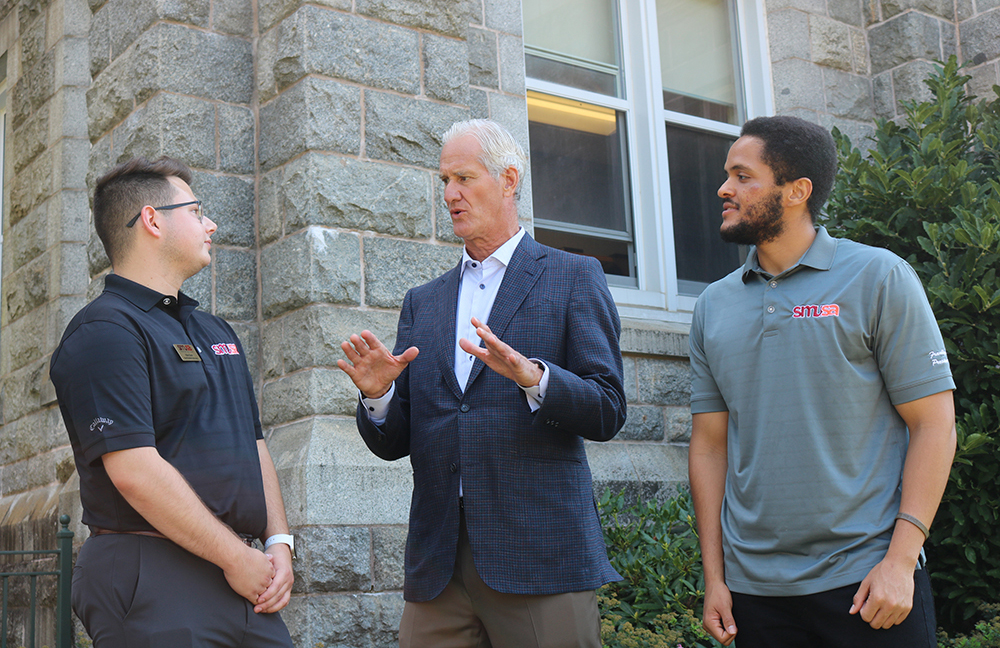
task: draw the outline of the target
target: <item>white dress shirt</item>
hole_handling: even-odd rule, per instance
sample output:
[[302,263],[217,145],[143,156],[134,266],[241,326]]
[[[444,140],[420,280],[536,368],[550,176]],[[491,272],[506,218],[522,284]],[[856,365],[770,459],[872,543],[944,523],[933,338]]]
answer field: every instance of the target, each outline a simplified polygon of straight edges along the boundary
[[[481,342],[471,321],[473,317],[488,325],[488,318],[513,253],[526,231],[521,229],[482,262],[473,259],[463,247],[462,270],[456,313],[455,360],[454,369],[459,386],[464,391],[476,357],[467,353],[459,347],[459,339],[464,338],[475,343]],[[371,421],[379,426],[385,421],[395,386],[394,382],[388,392],[378,399],[365,398],[358,393]],[[531,411],[539,409],[543,400],[549,377],[549,368],[542,363],[544,373],[538,385],[530,387],[522,387]]]

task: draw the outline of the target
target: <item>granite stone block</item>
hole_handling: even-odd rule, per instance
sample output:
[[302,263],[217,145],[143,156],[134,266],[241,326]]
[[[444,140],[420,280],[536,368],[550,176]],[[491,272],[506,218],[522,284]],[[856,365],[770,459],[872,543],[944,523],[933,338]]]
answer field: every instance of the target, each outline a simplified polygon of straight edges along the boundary
[[521,0],[484,0],[485,16],[485,27],[508,34],[520,36],[522,32],[522,21]]
[[928,78],[934,73],[934,64],[923,61],[911,61],[892,71],[894,94],[897,103],[896,110],[898,114],[903,114],[903,103],[911,101],[919,102],[930,101],[933,96],[930,90],[923,81]]
[[513,36],[506,34],[499,34],[499,63],[500,91],[523,96],[525,92],[525,68],[523,48],[523,42],[520,36]]
[[364,243],[365,285],[365,303],[370,306],[389,308],[400,308],[405,292],[410,288],[423,284],[439,276],[456,265],[461,257],[461,251],[455,247],[427,244],[388,238],[365,237]]
[[41,153],[46,149],[50,142],[50,105],[46,104],[33,113],[20,129],[14,133],[9,145],[9,163],[13,169],[14,174],[18,174]]
[[376,592],[402,589],[404,578],[404,564],[407,530],[406,526],[376,526],[371,528],[373,544],[373,585]]
[[454,122],[468,119],[468,113],[464,109],[396,95],[367,91],[365,95],[365,129],[366,151],[369,157],[418,166],[434,170],[438,170],[442,135]]
[[247,248],[255,246],[254,192],[253,179],[246,177],[237,177],[212,174],[195,171],[191,186],[196,196],[203,201],[204,212],[219,227],[212,238],[214,244],[237,246]]
[[219,159],[219,169],[226,172],[241,174],[253,174],[255,161],[255,122],[253,113],[247,107],[224,104],[216,105],[218,120]]
[[[250,0],[214,0],[212,11],[212,29],[220,32],[248,37],[253,36],[253,27],[254,3]],[[260,4],[271,4],[267,2]]]
[[[270,0],[258,3],[258,16],[260,33],[263,34],[269,30],[277,23],[293,13],[304,4],[302,0]],[[352,11],[352,0],[311,0],[309,4],[345,11]]]
[[467,42],[469,66],[469,81],[470,85],[492,89],[499,89],[499,68],[497,34],[491,31],[470,27]]
[[17,129],[53,95],[56,89],[56,51],[54,47],[44,54],[32,68],[22,71],[22,75],[14,84],[10,91],[10,110],[11,126],[13,130]]
[[777,114],[784,114],[795,109],[802,109],[822,112],[825,108],[823,93],[818,90],[823,87],[822,69],[811,62],[795,59],[780,61],[771,66],[774,83],[774,90],[775,110]]
[[642,403],[660,405],[688,405],[691,392],[691,384],[690,369],[687,362],[675,360],[663,360],[652,358],[636,358],[636,367],[638,382],[638,402]]
[[914,11],[939,17],[951,21],[955,20],[955,2],[944,0],[881,0],[883,16],[885,20],[908,11]]
[[357,235],[316,227],[309,227],[264,248],[261,253],[262,304],[265,317],[270,318],[310,303],[358,304],[360,300],[360,243]]
[[622,441],[661,441],[664,437],[664,413],[661,407],[649,405],[637,405],[629,404],[625,425],[615,438]]
[[845,24],[857,27],[864,27],[864,11],[863,0],[828,0],[827,4],[830,17]]
[[467,4],[453,0],[356,0],[356,12],[388,22],[414,28],[423,29],[447,35],[459,37],[463,36],[469,21]]
[[465,42],[426,33],[423,38],[423,60],[424,90],[429,97],[451,103],[466,104],[469,96],[469,49]]
[[868,78],[835,70],[824,70],[824,79],[826,87],[827,107],[828,112],[840,118],[862,121],[871,121],[874,116],[871,84]]
[[14,225],[55,192],[57,179],[55,175],[57,169],[54,150],[50,148],[36,156],[25,168],[20,174],[16,175],[10,183],[8,213],[8,226]]
[[297,538],[301,543],[301,550],[297,542],[298,563],[305,577],[301,579],[301,591],[311,593],[324,592],[366,591],[371,589],[372,577],[372,546],[371,533],[367,527],[307,526],[297,531]]
[[305,417],[321,415],[353,415],[357,406],[357,390],[347,375],[338,369],[312,368],[289,374],[279,379],[263,384],[261,415],[263,425],[267,427],[294,421]]
[[809,20],[809,37],[811,45],[811,54],[810,59],[813,63],[829,68],[851,72],[853,65],[853,57],[850,27],[841,22],[820,16],[811,16]]
[[217,248],[214,253],[214,270],[216,286],[215,295],[215,314],[227,320],[245,321],[257,319],[257,299],[256,253],[252,250]]
[[[260,109],[260,127],[259,160],[262,169],[269,170],[308,150],[318,149],[356,155],[360,153],[361,139],[361,92],[359,88],[328,80],[309,77],[291,87]],[[366,98],[375,93],[366,92]]]
[[877,74],[916,59],[928,59],[933,60],[941,58],[941,38],[938,20],[930,16],[914,12],[909,12],[900,15],[872,28],[869,32],[868,40],[873,73]]
[[284,215],[285,226],[292,231],[311,225],[318,225],[375,232],[412,238],[425,238],[431,235],[431,186],[433,179],[429,173],[402,166],[362,161],[336,156],[308,153],[288,164],[284,169],[281,209]]
[[161,93],[133,112],[114,131],[112,158],[118,163],[140,155],[153,160],[163,155],[182,159],[190,167],[202,169],[214,169],[216,165],[215,134],[215,113],[213,104],[193,97]]
[[346,648],[356,646],[367,648],[392,648],[398,645],[398,628],[404,603],[401,593],[344,593],[317,595],[293,599],[293,603],[282,613],[291,634],[293,644],[297,646],[333,646]]
[[960,35],[964,59],[978,63],[1000,58],[1000,8],[996,8],[963,22],[960,26]]

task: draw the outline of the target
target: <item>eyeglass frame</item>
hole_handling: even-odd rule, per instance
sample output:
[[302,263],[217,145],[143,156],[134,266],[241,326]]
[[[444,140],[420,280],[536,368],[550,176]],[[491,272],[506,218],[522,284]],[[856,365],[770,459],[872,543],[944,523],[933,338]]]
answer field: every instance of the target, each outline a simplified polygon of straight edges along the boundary
[[[152,208],[156,211],[164,211],[178,208],[194,204],[197,204],[199,208],[199,218],[203,218],[204,214],[202,206],[202,200],[195,200],[182,203]],[[142,214],[142,210],[126,224],[126,228],[132,228]]]

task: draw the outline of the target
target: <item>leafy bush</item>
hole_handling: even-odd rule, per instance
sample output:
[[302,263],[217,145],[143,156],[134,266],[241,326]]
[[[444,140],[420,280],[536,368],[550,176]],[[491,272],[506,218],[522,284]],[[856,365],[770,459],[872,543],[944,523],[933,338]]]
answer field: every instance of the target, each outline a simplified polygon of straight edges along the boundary
[[959,447],[944,500],[931,531],[928,551],[939,611],[939,621],[949,629],[967,629],[981,602],[1000,600],[1000,534],[996,534],[1000,504],[1000,464],[997,453],[1000,436],[1000,283],[996,277],[1000,258],[1000,87],[994,85],[995,99],[977,102],[963,90],[970,77],[961,74],[954,56],[926,81],[934,99],[905,105],[905,120],[879,120],[866,155],[835,129],[841,167],[827,210],[826,226],[835,235],[886,248],[907,260],[922,280],[943,333],[955,381]]
[[976,624],[973,633],[967,636],[959,634],[953,640],[944,631],[938,631],[938,648],[995,648],[1000,645],[1000,603],[991,605],[983,605],[980,609],[983,619]]
[[629,503],[623,494],[613,496],[606,490],[599,503],[604,524],[605,541],[611,563],[624,578],[621,582],[608,584],[598,591],[602,615],[602,639],[606,648],[674,648],[679,645],[689,648],[708,648],[722,645],[710,638],[700,626],[704,595],[704,582],[699,545],[690,493],[685,490],[663,504],[652,502]]

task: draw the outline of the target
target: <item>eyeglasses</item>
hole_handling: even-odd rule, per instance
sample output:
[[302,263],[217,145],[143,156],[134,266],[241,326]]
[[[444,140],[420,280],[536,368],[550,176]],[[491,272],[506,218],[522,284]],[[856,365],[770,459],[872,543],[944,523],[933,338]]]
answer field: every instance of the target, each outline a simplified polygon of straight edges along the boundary
[[[204,214],[201,199],[187,202],[159,207],[155,207],[154,210],[159,211],[165,211],[195,204],[198,206],[197,213],[199,220],[203,219]],[[137,215],[130,220],[126,225],[127,228],[131,228],[137,221],[141,215],[141,210]]]

